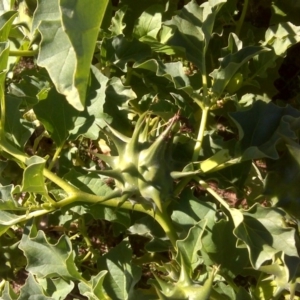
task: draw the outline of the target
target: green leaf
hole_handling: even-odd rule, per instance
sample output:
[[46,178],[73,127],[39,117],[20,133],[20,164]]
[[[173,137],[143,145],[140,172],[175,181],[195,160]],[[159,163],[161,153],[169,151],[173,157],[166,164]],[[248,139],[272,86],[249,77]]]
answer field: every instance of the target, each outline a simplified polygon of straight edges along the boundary
[[113,64],[125,72],[127,71],[127,62],[137,62],[142,61],[150,57],[151,57],[151,50],[149,46],[141,42],[134,38],[131,40],[129,40],[122,35],[118,36],[104,39],[101,45],[101,59],[107,64]]
[[148,70],[153,72],[157,75],[155,76],[163,77],[167,79],[172,83],[173,83],[175,88],[184,90],[187,94],[191,94],[193,91],[190,81],[189,76],[185,75],[183,66],[181,62],[163,63],[161,61],[157,61],[157,60],[152,59],[141,63],[135,63],[133,67],[135,68]]
[[18,13],[15,11],[8,11],[3,14],[0,15],[0,42],[7,41],[14,19],[17,17]]
[[297,140],[297,137],[294,131],[298,128],[300,120],[300,112],[290,106],[283,107],[279,107],[271,103],[266,104],[264,101],[256,101],[250,109],[229,114],[239,129],[239,134],[240,140],[238,144],[238,149],[239,153],[237,155],[242,155],[242,160],[249,160],[267,157],[273,159],[278,159],[279,157],[276,146],[285,139]]
[[197,66],[200,69],[200,73],[204,71],[205,66],[202,59],[205,54],[213,32],[213,28],[216,16],[221,7],[227,1],[223,0],[219,0],[206,2],[199,6],[195,0],[193,0],[186,5],[180,10],[179,14],[170,21],[165,22],[165,25],[177,27],[178,31],[168,40],[168,45],[183,47],[186,51],[186,58]]
[[134,292],[134,287],[137,282],[140,278],[141,274],[141,270],[136,266],[131,264],[132,255],[132,251],[129,247],[129,244],[127,240],[123,240],[121,243],[112,249],[99,260],[98,268],[109,271],[105,277],[103,285],[105,290],[109,297],[113,299],[132,299],[131,296]]
[[[87,7],[85,1],[78,1],[75,3],[69,0],[64,0],[60,2],[62,15],[55,13],[40,22],[38,28],[41,34],[42,38],[38,60],[39,65],[46,68],[58,91],[66,96],[69,103],[78,110],[83,110],[86,102],[86,92],[90,77],[90,66],[98,33],[105,11],[107,0],[101,2],[94,0],[89,2]],[[39,4],[35,14],[36,22],[43,18],[43,15],[48,13],[46,5]],[[54,9],[57,9],[54,4]]]
[[60,8],[62,15],[62,19],[63,29],[67,35],[70,41],[76,57],[76,65],[73,77],[72,89],[66,95],[68,100],[73,106],[79,110],[84,110],[86,92],[90,76],[89,73],[91,63],[99,31],[105,12],[109,0],[104,0],[100,1],[96,0],[91,0],[87,2],[84,0],[80,0],[75,2],[71,0],[60,0]]
[[242,241],[246,244],[249,252],[250,261],[253,267],[257,269],[265,262],[274,258],[275,254],[282,252],[289,256],[299,258],[296,248],[294,236],[295,232],[293,228],[284,227],[282,220],[285,214],[280,209],[263,207],[259,205],[255,205],[250,210],[243,213],[244,219],[242,223],[234,230],[234,234]]
[[22,101],[20,98],[14,97],[8,95],[5,97],[6,109],[6,113],[7,117],[5,119],[5,125],[6,137],[16,145],[22,149],[26,143],[34,130],[33,125],[29,122],[23,119],[19,111],[19,107]]
[[37,156],[33,156],[28,159],[28,167],[24,170],[24,174],[22,184],[22,191],[37,193],[44,194],[47,192],[44,180],[43,172],[46,162],[43,158]]
[[76,114],[76,117],[71,115],[72,119],[74,126],[74,128],[69,132],[73,139],[77,138],[78,136],[83,135],[88,138],[94,140],[98,139],[99,135],[99,127],[103,128],[106,124],[111,122],[111,114],[104,112],[105,107],[106,95],[106,91],[108,80],[96,67],[92,66],[91,69],[91,73],[90,84],[87,91],[87,97],[85,110]]
[[5,282],[5,285],[1,295],[1,299],[6,300],[14,300],[18,299],[18,296],[14,291],[10,285],[9,282]]
[[124,29],[126,25],[123,22],[124,17],[127,10],[127,6],[123,6],[123,7],[116,11],[114,16],[111,20],[111,25],[109,28],[109,29],[112,33],[115,36],[122,35],[123,33],[123,29]]
[[46,99],[42,100],[36,105],[33,108],[38,120],[42,123],[58,147],[64,144],[69,134],[69,130],[74,128],[74,121],[72,117],[78,113],[66,100],[64,96],[58,93],[55,89],[51,89],[48,94]]
[[141,15],[137,20],[133,31],[133,36],[138,39],[142,39],[145,37],[151,37],[155,39],[161,27],[163,7],[159,5],[155,5],[148,7]]
[[135,0],[120,0],[119,3],[118,7],[122,9],[127,6],[126,14],[124,20],[125,25],[126,23],[126,27],[124,29],[124,34],[127,36],[131,36],[133,28],[136,22],[136,21],[143,12],[149,7],[153,5],[160,4],[161,6],[162,2],[161,0],[150,0],[152,1],[144,0],[139,0],[138,4]]
[[71,242],[67,236],[62,235],[56,244],[50,244],[47,239],[44,232],[40,230],[37,232],[35,225],[28,224],[25,228],[19,247],[24,253],[27,259],[27,271],[39,277],[60,277],[67,280],[81,280],[81,277],[74,262],[74,255]]
[[296,143],[294,144],[286,145],[287,149],[283,155],[281,156],[279,160],[275,161],[268,160],[268,169],[269,171],[265,180],[264,195],[271,198],[274,203],[279,207],[281,207],[285,210],[290,214],[299,218],[300,218],[299,210],[300,206],[300,189],[299,185],[300,173],[300,146]]
[[283,56],[286,52],[287,49],[292,45],[300,41],[300,26],[296,26],[291,23],[287,22],[285,23],[281,23],[271,27],[267,30],[265,36],[265,40],[263,44],[265,46],[271,46],[274,50],[275,54],[278,56]]
[[66,298],[74,288],[74,282],[70,281],[67,281],[61,278],[56,278],[52,279],[48,278],[40,278],[38,279],[38,283],[43,289],[43,290],[47,292],[47,295],[51,297],[51,299],[57,300],[66,299]]
[[107,273],[107,271],[100,271],[96,276],[92,276],[91,281],[90,279],[87,283],[85,282],[80,282],[78,286],[79,290],[82,295],[87,297],[90,300],[103,300],[108,299],[108,298],[103,288],[103,282],[105,277]]
[[20,290],[20,294],[18,300],[37,300],[35,299],[42,300],[51,300],[54,299],[46,296],[45,296],[44,292],[40,285],[36,282],[32,274],[29,274],[25,284]]
[[212,91],[214,92],[217,97],[220,97],[225,88],[228,84],[232,78],[240,68],[252,58],[257,55],[268,50],[267,48],[259,46],[248,46],[242,48],[233,54],[229,54],[221,59],[219,60],[221,61],[219,69],[213,71],[210,75],[214,80],[212,87]]
[[[202,236],[205,230],[207,224],[207,220],[203,219],[196,224],[190,229],[188,234],[185,239],[176,241],[176,244],[178,248],[178,252],[182,259],[182,263],[184,263],[189,276],[191,276],[200,263],[201,260],[199,255],[199,251],[202,247]],[[179,257],[176,259],[180,261]]]

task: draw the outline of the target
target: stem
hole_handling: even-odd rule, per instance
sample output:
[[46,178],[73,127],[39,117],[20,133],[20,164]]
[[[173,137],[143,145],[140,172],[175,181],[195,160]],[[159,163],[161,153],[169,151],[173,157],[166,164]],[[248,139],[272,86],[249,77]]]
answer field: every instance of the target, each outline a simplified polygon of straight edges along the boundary
[[11,56],[30,57],[37,55],[39,51],[38,50],[38,49],[34,50],[10,50],[9,52],[9,56]]
[[[154,218],[160,225],[164,229],[174,248],[176,249],[176,241],[178,238],[175,230],[173,226],[172,221],[168,213],[162,212],[157,209],[155,213],[152,208],[147,209],[140,204],[135,204],[134,206],[129,202],[124,202],[121,207],[121,209],[132,210],[137,211],[148,214]],[[76,193],[67,198],[56,203],[57,208],[61,208],[72,203],[77,202],[94,203],[92,204],[101,203],[105,202],[105,206],[118,207],[123,198],[119,197],[114,197],[116,194],[114,190],[111,194],[111,199],[106,199],[109,197],[102,197],[91,194],[86,193],[77,191]],[[119,193],[119,191],[116,192]]]
[[202,116],[200,125],[197,138],[197,141],[194,147],[194,150],[192,160],[193,162],[198,160],[200,150],[201,150],[203,140],[205,131],[206,125],[209,109],[210,108],[206,106],[202,111]]
[[[1,125],[0,132],[0,137],[1,143],[5,138],[5,110],[6,112],[5,105],[5,101],[4,86],[4,82],[0,87],[0,94],[1,112],[1,116],[0,127]],[[4,77],[6,76],[6,72],[2,72],[0,75],[0,77],[4,76]]]
[[245,0],[244,3],[242,13],[240,19],[238,20],[235,32],[237,36],[239,36],[242,26],[243,25],[246,14],[248,8],[249,0]]
[[50,171],[54,166],[59,156],[61,151],[62,151],[64,144],[63,142],[63,144],[57,147],[53,157],[49,165],[48,170]]

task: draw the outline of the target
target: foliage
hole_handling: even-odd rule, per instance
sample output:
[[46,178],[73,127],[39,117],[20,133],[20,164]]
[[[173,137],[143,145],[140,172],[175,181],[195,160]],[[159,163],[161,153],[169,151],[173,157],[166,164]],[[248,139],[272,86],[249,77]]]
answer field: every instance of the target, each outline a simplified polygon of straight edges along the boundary
[[[153,1],[63,0],[5,0],[0,3],[0,97],[1,111],[0,134],[0,215],[1,299],[74,299],[284,299],[299,299],[299,217],[300,195],[299,186],[300,154],[299,135],[300,115],[298,93],[288,105],[280,98],[274,84],[278,80],[285,56],[300,41],[299,6],[296,1],[215,0],[203,1],[185,1],[157,0]],[[21,282],[21,290],[16,289],[16,282]]]

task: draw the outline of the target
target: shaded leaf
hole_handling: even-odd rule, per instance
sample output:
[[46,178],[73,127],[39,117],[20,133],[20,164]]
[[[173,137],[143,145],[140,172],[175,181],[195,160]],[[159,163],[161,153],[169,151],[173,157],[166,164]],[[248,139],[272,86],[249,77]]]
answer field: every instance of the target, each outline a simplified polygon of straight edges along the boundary
[[23,119],[19,111],[19,107],[22,101],[21,98],[16,97],[7,95],[5,98],[6,106],[6,114],[7,116],[5,120],[5,125],[6,137],[16,145],[22,149],[26,143],[31,135],[33,133],[34,129],[33,125],[29,122]]
[[298,258],[298,254],[296,249],[294,235],[295,233],[293,228],[284,227],[282,220],[284,216],[284,212],[279,209],[263,207],[259,205],[255,205],[250,210],[243,213],[244,217],[243,221],[234,231],[235,235],[246,244],[248,249],[251,263],[253,267],[257,269],[265,262],[271,259],[273,259],[275,254],[282,252],[289,256]]
[[181,9],[179,14],[170,21],[165,22],[165,25],[170,26],[176,26],[178,30],[168,41],[169,45],[184,47],[186,51],[186,58],[193,63],[203,72],[204,68],[202,58],[205,54],[212,35],[215,18],[219,10],[226,1],[222,0],[219,0],[211,2],[206,2],[199,6],[196,1],[193,0],[186,5]]
[[116,65],[120,69],[125,72],[127,71],[127,63],[139,62],[151,57],[151,50],[149,46],[141,42],[136,39],[129,40],[122,35],[118,36],[104,39],[101,45],[101,58],[104,62]]
[[269,160],[267,162],[269,172],[268,173],[265,181],[264,194],[272,199],[273,202],[278,206],[283,208],[290,214],[299,218],[300,218],[299,210],[300,206],[300,188],[299,184],[300,176],[300,146],[296,143],[294,144],[286,145],[287,149],[283,155],[277,161],[273,161]]
[[201,261],[199,253],[202,247],[202,236],[204,232],[207,222],[207,220],[203,219],[196,224],[190,229],[188,234],[185,239],[181,240],[177,240],[176,244],[178,248],[182,261],[181,263],[184,263],[189,276],[193,276],[192,275],[194,271],[200,263]]
[[129,244],[127,240],[123,240],[119,245],[112,249],[99,260],[98,264],[98,268],[102,270],[108,270],[108,273],[105,277],[103,285],[105,290],[109,297],[116,299],[132,299],[131,296],[134,292],[134,287],[137,282],[140,278],[141,274],[141,270],[136,266],[131,264],[132,255],[132,251],[129,247]]
[[271,103],[266,104],[264,101],[256,101],[250,109],[229,114],[239,129],[239,135],[240,139],[237,151],[241,155],[243,160],[256,159],[266,157],[278,160],[279,156],[276,148],[278,143],[284,139],[296,140],[297,136],[295,132],[296,128],[298,128],[300,120],[300,112],[290,106],[283,107],[279,107]]

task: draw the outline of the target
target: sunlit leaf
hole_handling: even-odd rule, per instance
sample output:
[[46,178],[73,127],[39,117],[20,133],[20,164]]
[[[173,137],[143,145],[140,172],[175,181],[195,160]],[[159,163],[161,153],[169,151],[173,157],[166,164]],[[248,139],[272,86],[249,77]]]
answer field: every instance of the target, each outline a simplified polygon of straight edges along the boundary
[[37,231],[34,224],[33,226],[27,225],[21,240],[19,247],[24,253],[28,261],[26,269],[32,274],[36,275],[38,277],[60,277],[66,279],[80,280],[81,277],[74,262],[74,253],[72,249],[72,245],[70,240],[66,235],[61,236],[57,243],[53,244],[49,243],[43,231]]

